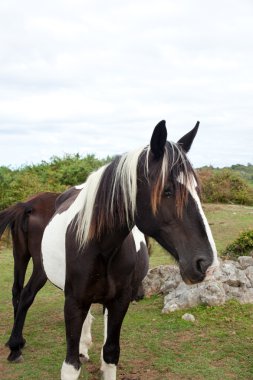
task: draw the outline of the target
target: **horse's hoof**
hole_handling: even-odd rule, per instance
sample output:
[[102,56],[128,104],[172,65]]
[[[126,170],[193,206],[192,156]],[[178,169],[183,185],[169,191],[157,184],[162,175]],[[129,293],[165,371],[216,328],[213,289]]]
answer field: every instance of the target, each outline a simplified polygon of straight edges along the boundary
[[89,357],[86,356],[82,354],[79,354],[79,358],[81,363],[84,364],[88,362],[90,360]]
[[19,351],[12,351],[9,355],[7,359],[9,362],[17,364],[23,362],[23,360],[24,360],[21,352]]

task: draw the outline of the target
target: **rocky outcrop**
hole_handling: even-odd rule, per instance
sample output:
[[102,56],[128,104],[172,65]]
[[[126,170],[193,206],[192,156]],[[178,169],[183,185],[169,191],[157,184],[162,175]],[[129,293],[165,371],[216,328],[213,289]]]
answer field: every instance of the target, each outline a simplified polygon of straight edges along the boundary
[[174,265],[159,266],[150,270],[143,282],[144,289],[146,296],[157,294],[164,294],[164,305],[163,312],[165,313],[177,310],[196,306],[202,304],[212,306],[220,305],[231,299],[235,299],[242,303],[253,303],[253,257],[245,256],[240,256],[237,261],[228,260],[220,261],[220,268],[214,274],[212,278],[196,285],[186,285],[182,279],[178,267]]

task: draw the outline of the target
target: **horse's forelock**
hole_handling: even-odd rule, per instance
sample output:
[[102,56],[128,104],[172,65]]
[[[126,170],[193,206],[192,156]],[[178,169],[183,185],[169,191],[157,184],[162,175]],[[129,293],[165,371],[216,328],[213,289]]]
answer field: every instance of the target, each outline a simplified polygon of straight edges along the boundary
[[[183,209],[187,201],[188,195],[187,185],[191,182],[193,178],[197,180],[197,178],[192,166],[182,148],[176,144],[172,142],[167,142],[164,153],[163,159],[156,163],[156,167],[154,169],[152,173],[153,180],[153,184],[151,192],[151,204],[152,210],[154,214],[156,213],[161,200],[162,195],[166,186],[166,181],[171,180],[175,191],[176,205],[178,216],[182,216]],[[179,183],[178,178],[181,175],[181,180]],[[151,165],[149,165],[149,170],[150,169]]]
[[195,172],[189,160],[184,152],[181,147],[176,144],[172,145],[175,150],[177,158],[175,158],[175,162],[172,166],[172,173],[173,183],[175,187],[176,201],[177,213],[179,217],[182,217],[183,212],[183,208],[184,208],[187,202],[189,193],[189,185],[194,187],[198,184],[198,180]]

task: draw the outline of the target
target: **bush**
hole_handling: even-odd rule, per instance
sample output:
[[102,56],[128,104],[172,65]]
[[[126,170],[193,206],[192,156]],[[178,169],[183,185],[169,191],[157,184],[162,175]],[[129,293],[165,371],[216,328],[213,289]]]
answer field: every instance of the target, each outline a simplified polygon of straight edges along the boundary
[[49,191],[53,191],[58,192],[65,190],[66,186],[61,186],[57,183],[43,182],[37,173],[24,170],[19,171],[19,170],[7,174],[9,175],[3,175],[0,168],[0,210],[5,208],[17,202],[25,200],[31,196],[40,192]]
[[222,251],[221,255],[232,259],[237,258],[240,256],[245,256],[249,255],[253,253],[253,230],[248,230],[250,231],[245,231],[241,233],[237,239],[232,243],[227,246],[224,251]]
[[199,175],[202,186],[203,200],[204,202],[213,203],[229,203],[245,205],[253,205],[253,188],[248,184],[246,180],[241,177],[239,173],[235,173],[228,169],[212,170],[214,169],[199,169]]
[[84,159],[78,154],[73,155],[67,154],[62,158],[55,156],[52,157],[49,163],[44,161],[40,164],[33,166],[25,168],[32,172],[36,172],[44,183],[50,182],[64,186],[68,187],[80,184],[85,182],[89,174],[93,171],[97,169],[104,164],[107,163],[110,158],[102,160],[98,159],[93,155],[87,155]]
[[111,160],[109,158],[101,160],[96,158],[94,155],[88,155],[83,158],[78,154],[74,155],[66,155],[62,158],[54,156],[49,162],[44,161],[37,165],[26,166],[15,170],[5,167],[0,167],[0,210],[1,210],[19,201],[24,201],[30,196],[45,191],[62,192],[69,187],[85,182],[90,173]]

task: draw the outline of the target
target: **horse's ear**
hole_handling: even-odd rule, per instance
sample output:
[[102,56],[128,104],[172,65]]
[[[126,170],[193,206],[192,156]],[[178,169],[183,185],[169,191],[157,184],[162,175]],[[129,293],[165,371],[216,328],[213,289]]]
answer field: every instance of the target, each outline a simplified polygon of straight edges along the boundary
[[152,135],[150,144],[151,150],[154,155],[156,159],[160,159],[163,155],[164,154],[164,150],[167,138],[167,133],[166,124],[165,120],[161,120],[156,126],[154,130]]
[[197,133],[199,126],[200,122],[198,120],[194,128],[180,139],[178,142],[178,144],[182,146],[183,150],[187,153],[190,149],[193,141]]

